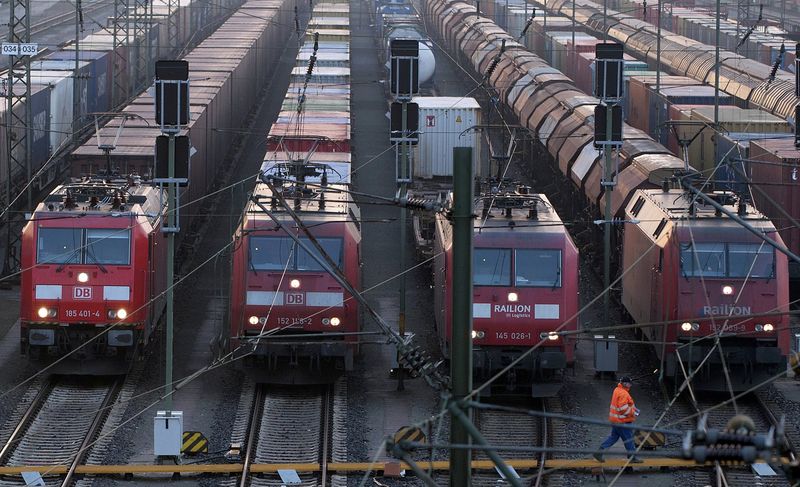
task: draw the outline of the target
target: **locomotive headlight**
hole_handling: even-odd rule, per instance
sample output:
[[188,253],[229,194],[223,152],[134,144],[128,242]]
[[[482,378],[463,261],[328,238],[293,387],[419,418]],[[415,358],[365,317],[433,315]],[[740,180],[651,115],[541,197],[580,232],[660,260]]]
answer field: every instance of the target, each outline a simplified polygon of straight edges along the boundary
[[293,289],[297,289],[300,287],[300,283],[301,284],[299,279],[292,279],[290,282],[290,287]]
[[683,324],[682,322],[681,329],[684,331],[688,332],[692,330],[692,323],[688,322],[684,322]]
[[89,278],[88,274],[86,272],[82,272],[78,274],[77,278],[78,282],[83,283],[84,283],[88,282]]
[[257,325],[259,322],[259,318],[256,316],[250,316],[248,320],[251,325]]
[[120,308],[120,309],[116,311],[116,318],[122,320],[123,320],[127,317],[128,313],[127,312],[124,308]]
[[722,291],[723,295],[731,295],[734,293],[734,289],[733,287],[729,285],[726,285],[722,287]]
[[330,324],[335,327],[340,325],[340,319],[337,317],[332,317],[330,320]]
[[507,297],[509,302],[517,302],[518,300],[518,294],[515,292],[510,292]]
[[772,332],[774,329],[773,325],[769,323],[765,324],[764,323],[763,330],[766,332]]
[[39,317],[43,319],[48,317],[48,315],[49,313],[47,308],[46,307],[43,307],[39,308],[37,313]]
[[692,330],[694,331],[698,331],[700,326],[699,323],[692,323]]
[[764,326],[761,324],[756,324],[755,327],[755,331],[760,332],[764,330]]
[[559,336],[557,332],[553,331],[551,331],[550,333],[549,331],[547,338],[552,341],[558,340]]
[[474,339],[481,339],[485,337],[485,333],[484,331],[472,330],[471,335],[473,340]]

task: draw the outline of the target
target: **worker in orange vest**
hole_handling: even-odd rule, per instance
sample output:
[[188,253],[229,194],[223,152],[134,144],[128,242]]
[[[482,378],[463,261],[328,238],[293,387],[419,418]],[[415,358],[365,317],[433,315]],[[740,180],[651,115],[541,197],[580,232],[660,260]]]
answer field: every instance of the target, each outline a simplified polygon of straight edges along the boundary
[[621,438],[630,458],[629,463],[642,463],[642,460],[635,456],[636,449],[633,440],[632,430],[621,425],[633,423],[639,414],[639,409],[635,407],[634,402],[629,392],[632,385],[631,378],[623,375],[614,391],[609,408],[609,421],[613,424],[611,433],[605,441],[600,445],[600,451],[593,454],[594,458],[600,462],[604,462],[602,451],[612,446]]

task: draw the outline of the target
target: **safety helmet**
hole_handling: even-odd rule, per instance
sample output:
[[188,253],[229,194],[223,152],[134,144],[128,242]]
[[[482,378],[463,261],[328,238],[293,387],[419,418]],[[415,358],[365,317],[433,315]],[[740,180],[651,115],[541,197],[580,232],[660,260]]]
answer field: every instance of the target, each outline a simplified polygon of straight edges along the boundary
[[620,383],[632,383],[632,381],[630,377],[628,376],[622,376],[619,380]]

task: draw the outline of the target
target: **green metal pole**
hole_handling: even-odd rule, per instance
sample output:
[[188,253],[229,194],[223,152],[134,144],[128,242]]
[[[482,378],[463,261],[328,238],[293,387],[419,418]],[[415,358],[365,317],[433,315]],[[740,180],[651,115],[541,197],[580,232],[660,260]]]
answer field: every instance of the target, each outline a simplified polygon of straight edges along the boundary
[[[452,217],[453,227],[452,303],[451,376],[453,396],[451,400],[458,404],[472,391],[472,324],[473,208],[473,184],[472,149],[468,147],[457,147],[453,149],[454,169],[454,201]],[[469,487],[471,483],[471,450],[451,450],[451,464],[450,485],[454,487]],[[464,421],[451,420],[450,443],[467,444],[470,440],[469,433]]]
[[[173,398],[171,393],[173,389],[173,328],[174,298],[173,294],[174,272],[175,235],[177,206],[177,185],[171,182],[167,184],[168,216],[168,224],[171,230],[167,235],[167,263],[166,324],[166,354],[165,391],[166,397],[165,408],[168,413],[172,411]],[[172,179],[175,175],[175,132],[170,132],[169,137],[168,160],[168,177]]]
[[[449,408],[454,418],[453,422],[461,424],[476,443],[481,446],[488,446],[488,443],[471,421],[469,417],[463,412],[459,403],[452,402]],[[495,449],[490,448],[483,451],[489,456],[500,472],[505,476],[505,480],[514,487],[522,487],[520,480],[503,460]],[[456,471],[451,467],[451,478]]]

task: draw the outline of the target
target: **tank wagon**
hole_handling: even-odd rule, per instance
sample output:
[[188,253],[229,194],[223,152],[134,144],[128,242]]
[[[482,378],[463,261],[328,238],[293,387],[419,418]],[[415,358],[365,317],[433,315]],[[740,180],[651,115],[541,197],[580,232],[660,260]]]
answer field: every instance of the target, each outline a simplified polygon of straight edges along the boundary
[[[293,77],[278,119],[272,126],[267,138],[268,151],[262,164],[260,175],[234,235],[228,324],[229,348],[235,354],[245,354],[247,369],[260,380],[278,383],[325,383],[353,367],[353,357],[357,353],[361,325],[358,302],[316,259],[325,255],[354,289],[360,289],[360,211],[348,190],[350,186],[350,57],[348,19],[346,14],[338,16],[329,15],[343,35],[332,37],[308,31],[296,60]],[[343,3],[314,5],[314,18],[320,13],[342,13]],[[333,63],[335,58],[336,68],[320,67],[319,60]],[[299,237],[301,245],[291,238],[288,232]],[[332,25],[328,20],[317,25]]]
[[[574,362],[574,336],[559,336],[556,331],[576,331],[578,327],[578,251],[560,219],[545,195],[530,193],[526,186],[483,185],[474,207],[481,210],[481,217],[475,219],[473,261],[473,367],[476,383],[485,382],[533,346],[538,349],[525,357],[486,393],[494,395],[509,394],[542,397],[555,395],[561,387],[561,373]],[[434,255],[435,307],[438,337],[444,354],[448,359],[452,332],[452,227],[449,219],[440,212],[435,221]],[[447,201],[452,204],[452,192]]]
[[[590,221],[596,219],[609,197],[614,216],[629,223],[615,226],[626,235],[616,239],[622,244],[615,256],[627,265],[626,256],[641,255],[644,249],[627,247],[636,241],[625,227],[641,224],[643,217],[626,218],[626,209],[636,204],[643,191],[662,188],[663,183],[686,171],[683,162],[639,130],[623,125],[623,146],[615,156],[617,186],[612,193],[604,191],[602,186],[603,162],[593,144],[593,110],[598,101],[577,89],[571,80],[530,52],[489,19],[476,15],[474,6],[456,1],[434,0],[426,2],[426,17],[431,23],[431,29],[439,34],[445,47],[464,64],[482,75],[496,59],[496,67],[488,77],[488,82],[496,91],[500,100],[541,143],[557,166],[557,171],[588,204],[582,205],[593,211],[584,216]],[[734,257],[737,270],[746,262],[762,263],[764,259],[774,263],[774,277],[753,280],[753,275],[724,274],[708,280],[700,270],[700,285],[691,277],[695,294],[702,285],[716,297],[726,285],[735,291],[723,300],[714,300],[698,308],[696,304],[686,304],[680,311],[672,310],[660,319],[675,317],[681,321],[658,324],[655,329],[665,328],[665,336],[676,337],[686,321],[694,334],[722,333],[736,347],[737,353],[727,355],[727,365],[734,370],[756,369],[765,365],[780,370],[788,352],[789,328],[763,320],[772,319],[771,315],[757,317],[731,331],[719,327],[719,316],[737,317],[736,324],[762,308],[754,303],[765,295],[764,308],[781,312],[788,303],[786,259],[742,236],[743,231],[725,233],[722,229],[736,225],[724,214],[695,214],[687,216],[694,241],[721,244],[726,250],[716,253],[722,258]],[[652,267],[639,263],[623,268],[627,278],[622,288],[623,302],[633,318],[643,324],[649,324],[652,317],[643,317],[632,301],[639,291],[629,286],[651,279]],[[687,271],[679,259],[664,259],[661,269],[665,282],[679,282]],[[705,362],[699,374],[710,378],[702,387],[718,388],[723,377],[717,364]],[[659,227],[660,237],[685,244],[685,233],[680,224],[667,229]],[[738,390],[755,380],[755,374],[742,374],[733,386]],[[761,223],[769,235],[775,228],[754,211],[748,218]],[[683,379],[679,367],[662,371],[669,378]],[[666,215],[658,218],[657,226],[666,227],[673,217]],[[687,197],[683,190],[677,191],[670,201]],[[659,255],[652,244],[646,256]],[[644,303],[656,303],[657,295],[648,297]],[[736,312],[736,307],[749,310],[748,314]],[[717,328],[707,323],[713,315]],[[659,357],[666,361],[666,356],[660,351]],[[703,253],[699,246],[694,253]]]

